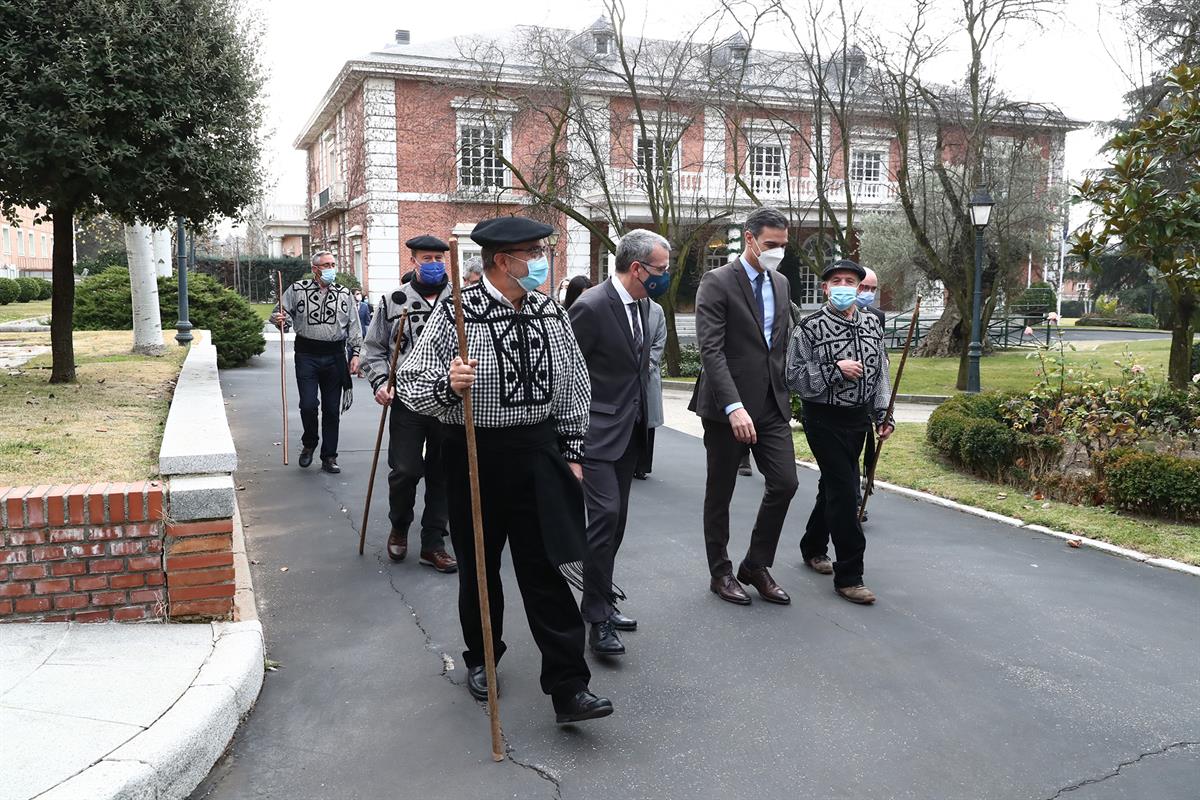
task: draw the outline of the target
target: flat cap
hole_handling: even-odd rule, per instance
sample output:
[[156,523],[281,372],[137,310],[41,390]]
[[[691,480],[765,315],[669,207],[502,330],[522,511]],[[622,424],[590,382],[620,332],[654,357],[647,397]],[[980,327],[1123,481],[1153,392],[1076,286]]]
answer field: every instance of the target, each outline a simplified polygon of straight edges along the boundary
[[828,279],[834,272],[841,271],[849,271],[855,273],[858,277],[860,281],[866,278],[866,272],[864,268],[854,261],[847,259],[843,259],[832,263],[826,267],[821,276],[823,281]]
[[429,235],[422,235],[411,238],[405,242],[405,246],[414,251],[444,252],[450,249],[449,245],[439,238]]
[[505,216],[482,221],[475,226],[470,235],[471,240],[483,247],[498,248],[507,245],[543,239],[555,230],[552,226],[529,218],[516,216]]

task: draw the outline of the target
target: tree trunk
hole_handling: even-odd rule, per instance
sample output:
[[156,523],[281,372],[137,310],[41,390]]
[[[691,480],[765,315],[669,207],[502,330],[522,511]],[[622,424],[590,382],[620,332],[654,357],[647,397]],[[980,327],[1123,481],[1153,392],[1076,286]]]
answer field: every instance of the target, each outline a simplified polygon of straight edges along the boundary
[[677,330],[674,304],[668,298],[664,298],[665,302],[659,304],[663,307],[667,330],[667,339],[665,345],[663,358],[665,363],[668,377],[679,377],[681,370],[681,356]]
[[74,383],[76,379],[73,345],[73,308],[75,288],[74,262],[74,209],[69,207],[53,206],[49,209],[52,215],[54,247],[52,261],[52,301],[51,324],[52,368],[50,383]]
[[921,357],[948,357],[962,353],[970,332],[963,329],[962,318],[956,306],[951,302],[944,309],[941,316],[924,336],[914,354]]
[[1168,380],[1173,387],[1181,390],[1187,388],[1191,380],[1191,355],[1194,333],[1193,322],[1197,304],[1196,295],[1189,291],[1179,293],[1174,303],[1171,330],[1172,334],[1168,370]]
[[145,224],[127,225],[125,231],[132,299],[134,341],[132,351],[141,354],[160,355],[164,350],[157,285],[157,273],[154,255],[154,239],[157,233]]
[[170,230],[165,228],[153,229],[152,238],[153,258],[156,276],[161,277],[169,277],[173,275],[172,264],[172,240]]

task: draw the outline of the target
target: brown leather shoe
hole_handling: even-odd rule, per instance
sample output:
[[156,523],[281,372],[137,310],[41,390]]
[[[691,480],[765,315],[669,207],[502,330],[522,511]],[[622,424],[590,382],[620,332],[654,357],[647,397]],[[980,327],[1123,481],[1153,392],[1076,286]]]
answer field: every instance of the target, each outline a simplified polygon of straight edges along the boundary
[[744,563],[739,566],[737,580],[741,583],[754,586],[764,600],[778,604],[790,604],[790,596],[774,581],[766,567],[750,569]]
[[711,578],[710,590],[727,602],[742,605],[747,605],[751,604],[751,598],[742,588],[732,575],[728,574]]
[[393,528],[390,533],[387,543],[387,551],[389,558],[393,561],[399,562],[404,560],[407,554],[407,534],[399,531]]
[[433,551],[422,551],[419,556],[419,563],[425,565],[430,566],[440,573],[453,573],[457,571],[457,563],[455,559],[447,553],[444,549]]
[[836,593],[851,602],[858,604],[872,604],[876,601],[876,597],[872,591],[860,583],[859,585],[847,587],[835,587]]
[[831,560],[826,556],[817,556],[806,560],[805,561],[806,566],[818,573],[825,575],[833,574],[833,565]]

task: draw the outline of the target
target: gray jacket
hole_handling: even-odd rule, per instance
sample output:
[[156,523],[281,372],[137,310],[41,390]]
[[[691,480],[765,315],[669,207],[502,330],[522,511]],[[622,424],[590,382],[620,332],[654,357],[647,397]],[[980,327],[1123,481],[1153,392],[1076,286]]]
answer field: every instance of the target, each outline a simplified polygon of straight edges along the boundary
[[391,349],[403,311],[408,310],[397,366],[397,370],[414,347],[433,309],[452,292],[448,284],[431,304],[408,283],[400,289],[382,297],[363,340],[363,355],[361,367],[372,387],[376,391],[387,381],[391,354]]
[[651,346],[649,356],[649,383],[647,389],[646,411],[648,427],[653,428],[664,424],[661,365],[667,338],[667,328],[663,308],[656,302],[650,299],[647,329],[650,335]]

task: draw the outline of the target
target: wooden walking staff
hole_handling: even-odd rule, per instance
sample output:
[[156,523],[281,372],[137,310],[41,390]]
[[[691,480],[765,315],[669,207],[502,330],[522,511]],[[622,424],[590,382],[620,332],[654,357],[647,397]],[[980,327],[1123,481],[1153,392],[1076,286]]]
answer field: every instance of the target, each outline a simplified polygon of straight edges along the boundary
[[285,352],[283,294],[281,271],[277,271],[277,293],[280,339],[280,376],[281,398],[283,425],[283,465],[288,465],[288,453],[289,449],[288,432],[288,419],[286,399]]
[[[885,420],[891,419],[896,401],[898,390],[918,321],[920,308],[920,297],[918,296],[914,309],[901,359],[893,386]],[[874,455],[866,476],[866,486],[863,491],[862,499],[858,514],[858,520],[861,524],[864,517],[867,501],[873,490],[876,469],[882,449],[886,440],[877,440]]]
[[[485,556],[482,511],[480,498],[479,473],[471,390],[467,388],[463,393],[463,410],[467,451],[474,537],[474,554],[483,637],[485,670],[488,688],[488,708],[491,726],[492,756],[497,763],[504,759],[497,695],[497,684]],[[459,355],[465,363],[470,363],[461,295],[461,280],[459,270],[457,237],[449,237],[450,267]]]
[[[363,556],[369,511],[371,502],[376,471],[386,420],[390,405],[384,405],[382,409],[371,467],[363,513],[358,550],[358,555]],[[391,356],[387,382],[387,386],[392,396],[392,402],[396,402],[394,395],[396,379],[396,369],[398,357],[403,340],[405,326],[408,310],[404,309],[401,314]]]

